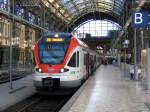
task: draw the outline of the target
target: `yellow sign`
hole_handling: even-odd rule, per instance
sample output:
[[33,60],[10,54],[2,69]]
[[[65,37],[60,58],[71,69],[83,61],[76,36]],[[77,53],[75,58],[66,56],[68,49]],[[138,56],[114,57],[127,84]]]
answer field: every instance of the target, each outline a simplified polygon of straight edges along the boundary
[[46,42],[63,42],[64,40],[64,38],[48,38],[47,37]]

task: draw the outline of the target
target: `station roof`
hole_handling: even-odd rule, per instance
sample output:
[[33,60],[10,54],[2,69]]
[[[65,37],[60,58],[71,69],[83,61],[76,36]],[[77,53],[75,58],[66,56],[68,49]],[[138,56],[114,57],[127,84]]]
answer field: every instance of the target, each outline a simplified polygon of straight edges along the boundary
[[47,7],[49,8],[61,18],[67,22],[69,24],[76,21],[82,17],[84,15],[94,12],[101,12],[108,15],[109,16],[116,17],[114,18],[119,18],[122,12],[124,5],[124,1],[126,0],[42,0],[43,4]]

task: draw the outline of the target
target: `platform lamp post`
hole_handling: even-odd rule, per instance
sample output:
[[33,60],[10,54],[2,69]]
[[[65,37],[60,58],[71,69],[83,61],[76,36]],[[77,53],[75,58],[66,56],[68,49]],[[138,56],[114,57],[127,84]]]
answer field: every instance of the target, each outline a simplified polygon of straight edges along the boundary
[[[137,75],[137,34],[136,36],[137,32],[137,27],[134,27],[134,31],[133,29],[134,33],[134,74],[136,78]],[[136,13],[136,1],[134,0],[132,2],[132,15],[134,15],[133,12],[134,10]],[[135,17],[132,17],[132,24],[134,23],[135,24]],[[133,27],[135,25],[132,26]]]
[[137,34],[136,36],[137,32],[136,34],[137,30],[135,27],[134,32],[134,73],[136,78],[137,74]]
[[123,43],[124,53],[125,57],[124,58],[124,73],[126,76],[126,65],[127,57],[126,59],[127,53],[126,49],[128,48],[130,42],[128,41],[130,40],[125,39]]
[[[12,38],[13,38],[15,34],[14,35],[15,31],[15,27],[14,23],[15,23],[14,17],[13,15],[12,18],[12,28],[11,26],[12,30],[10,38],[10,63],[9,70],[10,68],[9,73],[10,77],[9,75],[10,84],[10,88],[12,91],[13,87],[12,76]],[[15,0],[12,0],[12,13],[14,16],[15,13]]]

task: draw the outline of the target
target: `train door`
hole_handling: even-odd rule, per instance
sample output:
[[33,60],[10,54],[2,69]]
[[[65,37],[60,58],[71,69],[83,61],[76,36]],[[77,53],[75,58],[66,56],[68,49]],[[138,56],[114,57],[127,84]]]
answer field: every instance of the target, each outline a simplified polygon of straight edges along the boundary
[[90,55],[90,60],[89,58],[90,62],[90,74],[92,74],[94,69],[93,56],[94,55]]
[[76,72],[78,75],[79,76],[80,75],[82,77],[83,74],[80,74],[80,67],[79,56],[79,51],[77,51],[76,54],[77,54],[76,57],[76,68],[77,68]]
[[89,77],[90,73],[90,57],[89,53],[87,54],[86,55],[86,69],[88,77]]

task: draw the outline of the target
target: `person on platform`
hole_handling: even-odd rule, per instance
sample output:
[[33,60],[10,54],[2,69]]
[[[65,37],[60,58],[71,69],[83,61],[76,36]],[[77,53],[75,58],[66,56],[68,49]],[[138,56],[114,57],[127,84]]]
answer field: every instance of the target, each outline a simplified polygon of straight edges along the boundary
[[130,65],[130,80],[134,80],[135,79],[134,72],[134,66],[132,65]]

